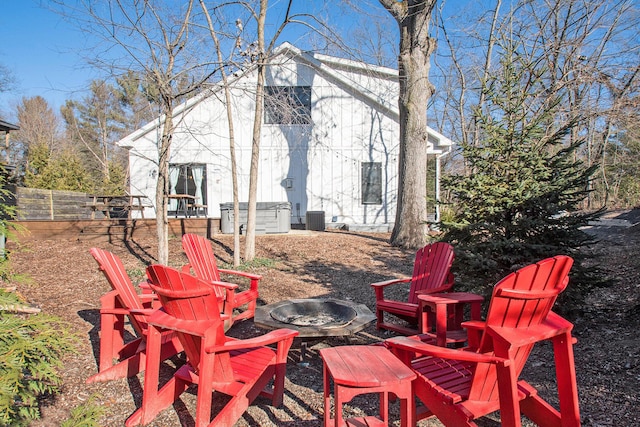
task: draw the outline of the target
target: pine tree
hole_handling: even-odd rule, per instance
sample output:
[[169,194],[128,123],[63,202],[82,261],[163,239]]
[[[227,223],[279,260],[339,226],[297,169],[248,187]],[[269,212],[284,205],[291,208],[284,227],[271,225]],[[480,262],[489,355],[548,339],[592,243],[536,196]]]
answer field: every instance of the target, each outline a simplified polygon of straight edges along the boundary
[[512,270],[547,257],[562,254],[573,256],[577,261],[573,271],[580,270],[583,282],[572,286],[573,296],[579,298],[590,281],[584,276],[576,249],[589,242],[590,238],[581,228],[599,213],[583,213],[578,208],[588,193],[588,184],[595,169],[586,167],[575,154],[584,141],[569,139],[570,132],[578,122],[578,118],[569,118],[562,123],[557,120],[564,98],[562,90],[549,95],[541,70],[511,49],[505,49],[501,62],[500,73],[495,73],[487,83],[487,109],[475,111],[481,137],[477,145],[468,144],[461,147],[468,173],[449,175],[443,179],[443,185],[451,195],[454,220],[442,224],[444,239],[456,245],[457,262],[464,277],[460,282],[477,292],[488,292],[494,283]]

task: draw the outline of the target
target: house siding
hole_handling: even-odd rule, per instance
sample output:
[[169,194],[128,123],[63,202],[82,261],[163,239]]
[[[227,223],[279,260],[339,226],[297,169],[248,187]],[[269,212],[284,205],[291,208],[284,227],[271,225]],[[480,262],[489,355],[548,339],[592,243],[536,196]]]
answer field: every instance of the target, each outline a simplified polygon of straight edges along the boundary
[[[305,223],[306,211],[324,211],[326,220],[352,224],[384,224],[393,222],[395,215],[397,184],[398,123],[391,103],[397,100],[397,80],[364,70],[355,73],[350,67],[342,67],[329,74],[317,68],[312,61],[289,54],[268,67],[266,85],[311,87],[311,125],[291,125],[263,124],[259,166],[258,202],[291,202],[291,224]],[[178,124],[173,137],[170,163],[197,163],[206,165],[206,194],[209,217],[220,217],[219,203],[232,202],[231,169],[227,120],[222,91],[218,91],[176,115],[174,121]],[[232,90],[236,155],[238,163],[240,201],[248,200],[252,132],[254,111],[255,75],[249,73],[235,82]],[[157,131],[151,130],[127,142],[130,146],[131,191],[154,198],[156,184],[153,171],[157,169]],[[361,162],[381,162],[383,172],[383,199],[381,205],[364,205],[361,201]],[[370,94],[362,95],[362,90],[372,90]]]

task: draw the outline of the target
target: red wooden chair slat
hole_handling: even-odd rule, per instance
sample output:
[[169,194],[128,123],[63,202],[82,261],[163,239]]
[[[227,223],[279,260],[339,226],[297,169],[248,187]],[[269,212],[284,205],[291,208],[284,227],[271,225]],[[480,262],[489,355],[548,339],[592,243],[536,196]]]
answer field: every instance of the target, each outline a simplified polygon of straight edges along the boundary
[[[540,425],[551,427],[576,427],[580,425],[576,380],[572,346],[575,341],[570,335],[573,325],[550,310],[559,295],[568,285],[568,274],[574,260],[565,256],[556,256],[525,267],[505,277],[494,288],[485,323],[473,322],[473,327],[479,330],[479,342],[477,346],[460,349],[450,349],[435,346],[412,337],[389,338],[386,343],[396,355],[419,375],[414,384],[416,394],[428,409],[421,412],[420,417],[436,416],[446,426],[476,426],[475,419],[500,409],[501,425],[520,427],[521,413]],[[560,410],[554,408],[540,397],[534,387],[518,378],[535,343],[548,339],[553,341]]]
[[[230,318],[224,322],[227,330],[236,321],[254,317],[256,305],[259,294],[258,287],[261,276],[245,272],[218,268],[216,258],[211,243],[203,236],[187,233],[182,236],[182,246],[190,264],[183,267],[183,271],[193,270],[196,277],[217,284],[214,290],[222,305],[222,311]],[[238,291],[238,285],[221,281],[221,273],[238,277],[244,277],[250,281],[249,288],[243,291]],[[234,310],[238,311],[235,315]],[[241,310],[245,306],[247,307]]]
[[[162,304],[162,310],[157,310],[149,320],[148,354],[141,407],[127,419],[126,426],[132,426],[150,423],[158,413],[172,404],[193,384],[198,385],[195,421],[195,426],[233,426],[258,395],[271,398],[273,406],[282,404],[288,350],[298,332],[287,329],[279,329],[258,337],[240,340],[225,336],[215,288],[211,283],[166,266],[154,265],[147,269],[151,288],[157,293]],[[164,331],[174,331],[183,345],[187,360],[185,365],[179,368],[170,380],[159,389],[159,361],[157,355],[160,345],[159,336]],[[211,420],[212,394],[215,390],[232,397]],[[268,347],[275,344],[277,348]],[[267,387],[271,381],[273,386]]]
[[[417,294],[426,293],[449,292],[453,286],[453,275],[449,272],[454,259],[453,247],[449,244],[444,242],[436,242],[420,249],[416,252],[412,277],[388,280],[371,284],[375,292],[376,300],[376,312],[377,320],[376,325],[378,329],[387,329],[407,335],[418,333],[417,325],[419,321],[419,306]],[[386,287],[410,282],[407,301],[400,301],[386,298],[384,293]],[[384,320],[384,312],[409,323],[409,327]]]
[[[133,376],[143,370],[145,364],[147,328],[148,318],[152,311],[160,305],[155,295],[149,291],[140,295],[136,291],[119,257],[112,253],[98,248],[91,248],[90,252],[113,290],[100,298],[101,303],[100,316],[100,339],[99,372],[87,379],[87,383],[104,381]],[[179,340],[173,332],[167,332],[162,335],[162,360],[172,357],[182,350]],[[125,337],[127,333],[125,321],[127,317],[137,337],[125,343]]]

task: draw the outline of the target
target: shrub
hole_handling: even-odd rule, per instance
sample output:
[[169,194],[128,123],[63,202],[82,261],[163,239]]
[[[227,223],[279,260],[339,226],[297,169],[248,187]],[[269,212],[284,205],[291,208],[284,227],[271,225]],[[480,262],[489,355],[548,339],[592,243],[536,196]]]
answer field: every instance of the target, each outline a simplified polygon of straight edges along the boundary
[[15,294],[0,291],[0,328],[0,426],[25,426],[40,416],[38,398],[58,392],[61,381],[58,370],[62,365],[62,357],[73,350],[77,340],[67,323],[53,316],[42,314],[28,315],[14,314],[9,311],[24,304]]
[[71,411],[70,418],[62,423],[60,427],[101,427],[97,420],[105,413],[104,407],[98,405],[95,401],[95,397],[92,396],[86,403],[75,408]]

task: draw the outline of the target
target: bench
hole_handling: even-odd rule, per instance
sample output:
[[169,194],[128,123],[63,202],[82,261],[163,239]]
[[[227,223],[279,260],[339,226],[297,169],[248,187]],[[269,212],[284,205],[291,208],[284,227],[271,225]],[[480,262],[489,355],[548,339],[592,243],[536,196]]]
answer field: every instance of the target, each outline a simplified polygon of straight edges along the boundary
[[203,216],[206,217],[207,215],[207,205],[194,203],[189,206],[190,211],[192,211],[195,216],[198,217],[200,216],[200,211],[202,211]]
[[86,203],[85,206],[91,210],[91,219],[95,219],[95,215],[98,211],[103,212],[105,217],[109,219],[111,218],[111,210],[115,208],[116,212],[116,217],[121,218],[120,213],[125,213],[130,220],[132,211],[140,211],[142,217],[144,220],[144,208],[153,208],[152,203],[144,203],[143,200],[148,198],[143,195],[92,195],[92,201]]

